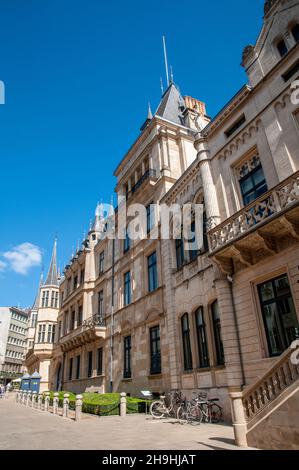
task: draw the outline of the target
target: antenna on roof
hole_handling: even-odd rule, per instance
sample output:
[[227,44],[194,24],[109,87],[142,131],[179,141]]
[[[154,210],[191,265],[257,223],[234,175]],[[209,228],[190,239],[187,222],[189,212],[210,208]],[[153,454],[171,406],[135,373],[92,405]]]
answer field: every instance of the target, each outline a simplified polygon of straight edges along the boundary
[[169,75],[168,66],[167,55],[166,44],[165,37],[163,34],[162,38],[163,42],[164,56],[165,65],[166,75],[167,86],[169,86]]
[[160,84],[162,96],[164,94],[164,90],[162,77],[160,77]]

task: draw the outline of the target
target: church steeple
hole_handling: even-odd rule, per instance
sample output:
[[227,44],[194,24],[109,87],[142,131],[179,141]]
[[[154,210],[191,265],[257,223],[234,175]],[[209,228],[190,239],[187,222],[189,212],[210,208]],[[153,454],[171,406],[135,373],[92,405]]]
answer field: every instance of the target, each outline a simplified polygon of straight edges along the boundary
[[58,281],[57,262],[57,239],[55,239],[54,244],[51,260],[49,270],[44,285],[50,285],[57,286],[59,285]]

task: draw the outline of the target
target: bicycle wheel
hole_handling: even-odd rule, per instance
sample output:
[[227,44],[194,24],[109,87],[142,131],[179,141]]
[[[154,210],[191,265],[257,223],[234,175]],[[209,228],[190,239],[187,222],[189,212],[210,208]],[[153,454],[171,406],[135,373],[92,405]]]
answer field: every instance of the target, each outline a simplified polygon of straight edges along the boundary
[[218,404],[212,403],[209,408],[210,418],[211,422],[214,423],[219,423],[221,420],[222,422],[222,409]]
[[185,424],[187,421],[187,411],[185,407],[186,406],[180,406],[177,411],[177,419],[181,424]]
[[190,423],[192,425],[197,425],[201,424],[203,418],[203,414],[201,409],[197,406],[193,406],[195,407],[192,407],[187,411],[186,418],[189,424]]
[[150,406],[150,414],[151,414],[153,418],[159,419],[163,418],[165,413],[165,409],[164,405],[162,401],[154,401]]

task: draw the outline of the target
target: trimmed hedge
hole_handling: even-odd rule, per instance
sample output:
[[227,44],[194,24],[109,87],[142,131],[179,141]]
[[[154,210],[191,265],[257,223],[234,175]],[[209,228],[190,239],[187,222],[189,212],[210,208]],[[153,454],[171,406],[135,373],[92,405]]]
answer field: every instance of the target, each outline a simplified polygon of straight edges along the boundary
[[[83,401],[82,412],[102,416],[120,415],[120,393],[111,393],[101,394],[89,392],[86,392],[81,395],[83,395]],[[146,407],[146,403],[149,405],[151,401],[133,397],[127,397],[127,414],[136,413],[145,413]],[[75,393],[63,391],[59,393],[59,407],[62,407],[63,403],[63,396],[65,393],[69,393],[69,405],[70,409],[75,409]],[[52,405],[53,401],[54,392],[50,391],[50,405]]]

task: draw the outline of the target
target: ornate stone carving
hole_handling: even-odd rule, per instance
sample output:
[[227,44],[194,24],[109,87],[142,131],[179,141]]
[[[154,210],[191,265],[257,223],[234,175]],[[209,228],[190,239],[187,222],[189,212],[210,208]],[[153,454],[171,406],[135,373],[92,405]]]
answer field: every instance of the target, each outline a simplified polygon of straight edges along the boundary
[[254,46],[252,45],[248,45],[244,48],[242,56],[242,63],[244,63],[249,55],[250,55],[254,48]]
[[267,15],[267,14],[274,5],[276,2],[277,4],[277,0],[265,0],[264,9],[264,14]]
[[261,164],[259,156],[256,154],[250,158],[244,162],[244,161],[238,166],[236,168],[239,180],[245,176],[260,165]]

